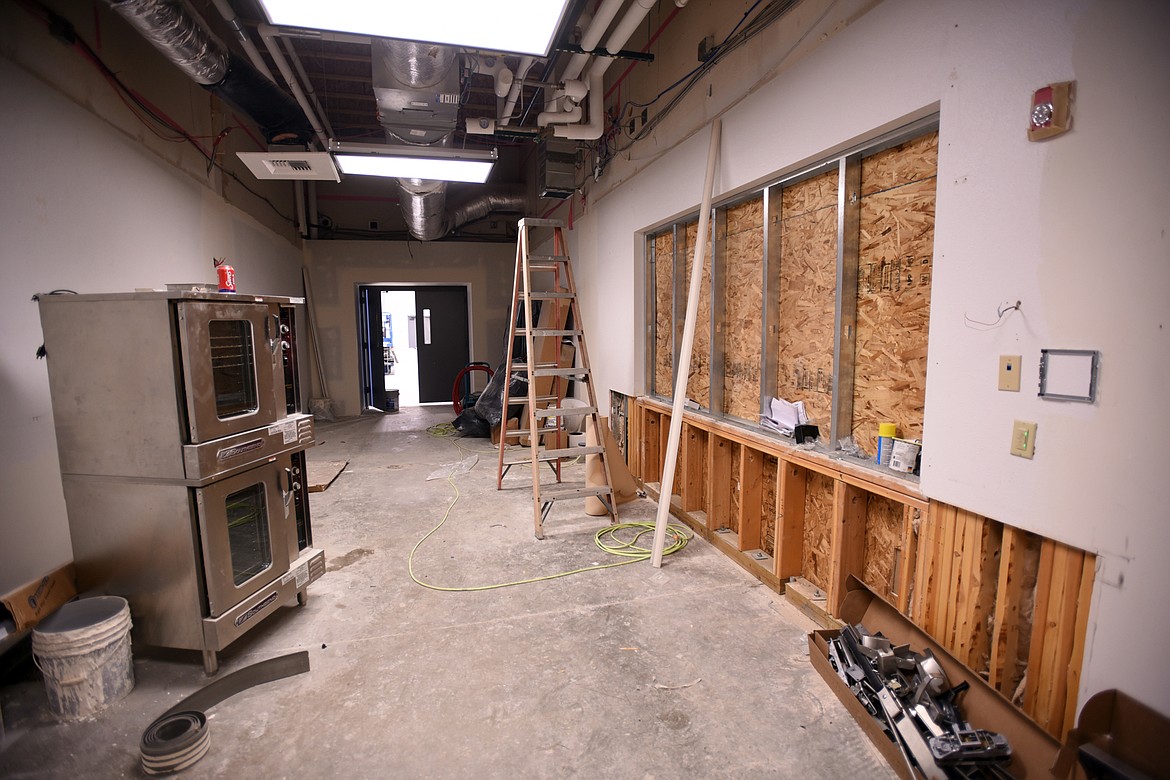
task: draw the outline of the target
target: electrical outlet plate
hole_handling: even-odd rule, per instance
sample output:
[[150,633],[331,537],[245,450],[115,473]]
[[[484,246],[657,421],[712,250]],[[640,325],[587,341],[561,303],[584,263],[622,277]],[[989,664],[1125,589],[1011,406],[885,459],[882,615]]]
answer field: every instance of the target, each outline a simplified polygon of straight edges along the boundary
[[998,389],[1001,391],[1009,391],[1020,392],[1020,368],[1022,356],[1016,355],[1001,355],[999,367]]
[[1037,423],[1017,420],[1014,423],[1010,451],[1012,455],[1029,459],[1034,457],[1034,447],[1037,428]]

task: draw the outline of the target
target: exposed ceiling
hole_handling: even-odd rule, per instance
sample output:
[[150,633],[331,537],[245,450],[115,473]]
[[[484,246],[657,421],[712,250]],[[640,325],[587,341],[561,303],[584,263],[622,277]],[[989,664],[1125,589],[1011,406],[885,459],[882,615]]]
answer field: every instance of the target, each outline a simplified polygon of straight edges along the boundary
[[[658,37],[688,0],[572,0],[563,17],[548,58],[508,55],[451,46],[338,33],[271,27],[256,0],[205,0],[194,15],[184,0],[104,0],[187,75],[256,120],[272,147],[303,152],[328,168],[332,161],[325,151],[333,143],[373,143],[419,151],[496,148],[500,159],[486,184],[461,184],[410,177],[361,182],[358,175],[310,189],[297,223],[324,237],[415,238],[426,241],[448,238],[513,240],[517,216],[540,216],[584,185],[587,172],[598,178],[610,160],[653,134],[660,123],[721,60],[798,5],[801,0],[754,0],[720,43],[708,35],[699,51],[699,63],[645,102],[620,102],[613,117],[605,113],[605,86],[615,89],[633,67],[606,81],[607,70],[620,59],[652,60],[654,55],[626,51],[626,46],[652,9],[674,5],[648,37],[646,51],[668,45]],[[309,161],[284,159],[268,161],[268,178],[308,178]],[[367,208],[369,230],[364,230],[357,203],[377,204],[379,219]],[[332,199],[344,221],[319,210],[320,202]],[[501,10],[499,25],[512,23]],[[640,117],[625,111],[641,106]]]
[[[471,205],[476,217],[453,233],[449,225],[427,237],[455,238],[472,236],[513,240],[515,216],[502,220],[482,220],[476,198],[494,197],[489,206],[499,205],[499,197],[524,193],[529,212],[548,210],[556,201],[543,202],[536,182],[540,133],[536,118],[546,109],[543,82],[557,72],[557,50],[548,59],[532,61],[517,93],[509,127],[498,126],[493,134],[466,133],[467,118],[497,122],[503,115],[508,100],[497,96],[496,80],[486,67],[496,58],[520,80],[519,68],[529,63],[514,55],[502,56],[462,51],[457,61],[459,98],[458,117],[446,144],[459,148],[496,148],[500,158],[487,185],[449,184],[450,206]],[[278,41],[283,53],[308,81],[303,88],[334,140],[377,143],[387,140],[387,123],[379,121],[374,59],[381,55],[379,48],[364,40],[328,40],[323,37],[299,37],[283,34]],[[267,19],[256,0],[230,0],[230,4],[269,70],[279,78],[280,70],[258,32]],[[571,44],[580,38],[575,26],[587,0],[576,0],[569,8],[553,47]],[[411,227],[411,214],[401,219],[388,207],[378,229],[365,238],[400,237]],[[383,196],[395,194],[390,186],[373,182],[350,182],[362,192],[386,190]],[[363,237],[362,231],[346,231],[346,237]],[[328,190],[332,185],[320,185],[319,190]],[[216,9],[210,6],[205,13],[214,14]],[[411,230],[415,237],[422,237],[417,230]],[[213,20],[218,27],[223,19]]]

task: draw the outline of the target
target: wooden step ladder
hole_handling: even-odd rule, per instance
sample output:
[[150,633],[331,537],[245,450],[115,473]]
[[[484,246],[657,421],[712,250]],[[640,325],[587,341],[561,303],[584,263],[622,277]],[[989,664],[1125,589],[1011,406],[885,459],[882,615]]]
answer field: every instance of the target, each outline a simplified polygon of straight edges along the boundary
[[[616,507],[609,464],[603,446],[569,447],[564,421],[566,416],[582,415],[590,420],[602,443],[600,420],[573,275],[563,233],[564,225],[558,220],[525,218],[519,221],[516,265],[503,392],[496,489],[502,489],[504,476],[513,465],[531,464],[535,537],[543,539],[543,523],[555,501],[598,497],[616,520]],[[562,483],[561,462],[583,455],[594,455],[602,459],[605,485],[590,486]],[[553,255],[532,255],[530,231],[535,228],[553,228]],[[586,407],[562,407],[565,387],[570,379],[582,382],[587,390]],[[515,373],[528,381],[526,398],[509,398],[511,379]],[[507,441],[517,438],[528,446],[524,458],[505,458]],[[508,409],[523,405],[521,430],[507,430]],[[525,340],[524,362],[513,362],[513,345],[520,334]],[[540,463],[547,463],[556,475],[556,484],[541,484]],[[550,282],[545,289],[533,289],[533,273]],[[533,301],[541,301],[539,322],[533,321]],[[572,357],[566,356],[565,344],[572,345]],[[516,324],[522,312],[522,325]]]

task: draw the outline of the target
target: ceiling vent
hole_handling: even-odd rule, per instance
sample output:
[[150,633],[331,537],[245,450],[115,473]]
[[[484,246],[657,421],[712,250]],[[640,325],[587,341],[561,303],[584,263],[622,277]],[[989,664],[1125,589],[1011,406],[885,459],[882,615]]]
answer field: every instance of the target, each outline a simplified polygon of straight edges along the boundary
[[326,152],[318,152],[296,151],[297,152],[236,152],[238,156],[257,179],[270,180],[315,180],[340,181],[340,176],[330,154]]

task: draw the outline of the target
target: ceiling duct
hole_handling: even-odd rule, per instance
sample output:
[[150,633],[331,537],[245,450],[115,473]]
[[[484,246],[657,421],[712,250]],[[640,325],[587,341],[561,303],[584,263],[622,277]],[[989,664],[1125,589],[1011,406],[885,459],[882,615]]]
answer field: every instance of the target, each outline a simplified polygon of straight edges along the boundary
[[490,192],[484,193],[461,205],[452,209],[448,221],[449,230],[455,230],[467,224],[484,218],[494,212],[526,214],[528,207],[528,199],[521,193]]
[[[414,42],[378,39],[372,42],[372,82],[377,104],[378,119],[385,130],[389,143],[431,147],[449,147],[458,120],[459,90],[457,52],[453,47]],[[422,241],[434,240],[446,234],[446,182],[420,179],[397,179],[401,210],[411,235]]]
[[[372,43],[372,79],[379,119],[390,144],[445,148],[451,145],[458,122],[460,91],[458,53],[454,47],[425,43],[379,39]],[[521,194],[487,192],[449,212],[447,208],[447,183],[441,180],[396,179],[400,194],[400,207],[410,233],[419,240],[426,241],[442,238],[451,230],[484,217],[493,211],[526,213],[527,201]]]
[[106,4],[124,18],[164,55],[197,83],[255,119],[269,143],[309,144],[312,139],[313,131],[297,103],[259,72],[252,64],[228,51],[201,19],[179,0],[105,0]]

